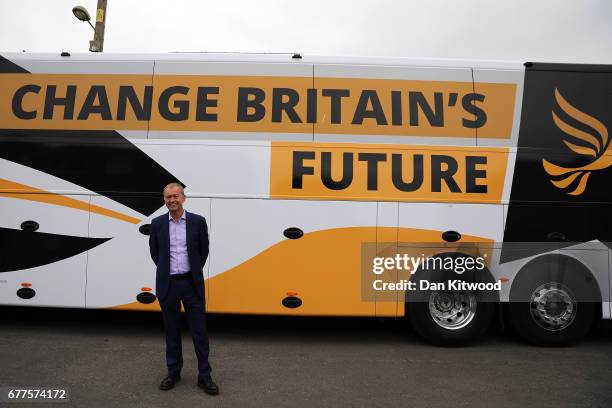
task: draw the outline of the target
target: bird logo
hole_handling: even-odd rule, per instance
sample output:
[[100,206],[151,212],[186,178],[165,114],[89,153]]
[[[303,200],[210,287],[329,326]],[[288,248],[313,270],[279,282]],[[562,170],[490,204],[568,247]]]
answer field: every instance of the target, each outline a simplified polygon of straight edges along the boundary
[[585,166],[569,168],[554,164],[545,159],[542,159],[543,168],[551,178],[551,183],[556,187],[564,191],[567,195],[578,196],[584,193],[591,173],[606,169],[612,165],[612,154],[607,152],[610,145],[610,140],[606,126],[599,120],[581,111],[570,104],[561,94],[559,90],[555,88],[555,99],[558,105],[565,114],[581,124],[585,130],[579,129],[560,118],[553,110],[552,119],[555,124],[565,135],[563,142],[567,147],[580,156],[591,159]]

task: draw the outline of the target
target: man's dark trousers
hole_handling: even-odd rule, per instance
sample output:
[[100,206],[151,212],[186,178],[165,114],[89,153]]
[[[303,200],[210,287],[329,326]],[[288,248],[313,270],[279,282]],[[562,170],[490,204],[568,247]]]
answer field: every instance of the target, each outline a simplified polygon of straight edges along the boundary
[[169,290],[161,306],[163,315],[166,340],[166,357],[169,376],[177,376],[181,371],[183,364],[181,340],[181,312],[180,305],[182,301],[188,320],[195,350],[198,361],[198,376],[202,378],[210,375],[211,369],[208,359],[209,355],[209,347],[205,317],[204,302],[196,294],[191,274],[183,276],[177,277],[170,276]]

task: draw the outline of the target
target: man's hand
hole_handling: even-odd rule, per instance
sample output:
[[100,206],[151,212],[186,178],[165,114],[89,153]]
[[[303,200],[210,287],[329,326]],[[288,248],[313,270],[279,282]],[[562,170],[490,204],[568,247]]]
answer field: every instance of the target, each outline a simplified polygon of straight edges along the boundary
[[200,262],[203,268],[206,262],[208,256],[209,250],[209,243],[208,230],[206,221],[204,217],[202,217],[202,222],[203,226],[200,230],[200,235],[199,239],[200,247]]

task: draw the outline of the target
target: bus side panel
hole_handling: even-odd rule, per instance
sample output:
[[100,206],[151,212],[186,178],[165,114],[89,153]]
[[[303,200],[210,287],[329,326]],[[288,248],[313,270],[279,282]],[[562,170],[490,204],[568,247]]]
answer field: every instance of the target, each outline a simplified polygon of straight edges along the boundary
[[[478,146],[495,146],[516,147],[520,128],[521,110],[523,99],[523,90],[525,71],[522,66],[521,69],[495,69],[473,68],[474,92],[485,96],[485,100],[497,90],[503,93],[504,97],[496,100],[487,113],[487,123],[492,122],[488,128],[476,128]],[[506,181],[508,194],[513,177],[507,177]],[[509,176],[513,173],[513,161],[509,161],[512,165],[509,169]],[[503,198],[507,201],[509,198],[509,194]]]
[[[270,146],[268,142],[202,141],[195,142],[187,140],[170,140],[178,136],[176,132],[165,132],[167,140],[150,140],[146,142],[139,142],[137,146],[159,165],[170,172],[174,177],[185,185],[185,192],[187,196],[259,198],[267,198],[269,194],[270,176]],[[189,202],[184,205],[188,208]],[[161,200],[160,206],[164,204]]]
[[[455,250],[449,249],[442,238],[442,234],[446,231],[455,231],[461,233],[461,239],[458,244],[472,244],[477,243],[480,254],[485,258],[485,263],[495,272],[495,243],[500,241],[503,231],[503,206],[496,204],[457,204],[435,203],[399,203],[399,214],[398,250],[407,252],[413,256],[432,256],[439,253]],[[400,303],[400,314],[404,313],[402,303]]]
[[[0,192],[0,283],[0,303],[13,305],[74,307],[85,307],[85,297],[87,249],[102,244],[105,239],[88,238],[88,213],[89,197],[80,195],[59,196],[52,194],[33,194]],[[27,284],[36,294],[28,299],[21,298],[17,295],[22,286]],[[36,223],[39,229],[29,230],[24,222]],[[73,208],[67,205],[73,205],[81,209]]]
[[[92,208],[89,226],[91,234],[110,238],[108,242],[101,246],[89,251],[87,274],[87,308],[117,307],[124,308],[128,304],[132,309],[142,305],[136,302],[136,296],[141,292],[143,287],[155,290],[155,266],[149,257],[148,236],[140,232],[140,227],[149,223],[151,218],[166,212],[161,197],[133,197],[133,199],[145,203],[150,206],[160,206],[160,208],[148,218],[122,205],[111,197],[96,196],[92,198]],[[100,208],[109,211],[96,211]]]
[[[361,267],[359,254],[362,242],[376,242],[376,202],[306,201],[290,200],[214,199],[212,205],[211,266],[209,312],[308,315],[375,315],[375,302],[364,302],[361,297]],[[299,307],[291,308],[283,305],[283,300],[288,297],[298,297],[302,303]],[[285,234],[288,228],[299,228],[304,235],[296,239],[288,239]]]

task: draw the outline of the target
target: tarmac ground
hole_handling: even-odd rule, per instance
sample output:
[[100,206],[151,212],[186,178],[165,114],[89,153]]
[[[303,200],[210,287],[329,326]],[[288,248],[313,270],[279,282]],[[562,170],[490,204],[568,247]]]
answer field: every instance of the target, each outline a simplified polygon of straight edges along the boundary
[[[612,407],[612,330],[598,327],[581,343],[572,347],[546,348],[530,346],[494,328],[475,346],[460,348],[438,348],[422,342],[401,319],[386,320],[362,318],[310,318],[210,315],[208,319],[213,377],[220,387],[220,396],[209,396],[196,386],[197,362],[186,321],[183,334],[184,364],[181,381],[171,391],[159,391],[158,386],[165,373],[163,325],[161,313],[14,307],[2,306],[0,310],[0,387],[68,387],[69,401],[51,406],[98,407],[185,407],[206,406],[237,407],[344,407]],[[4,407],[47,406],[39,403],[4,403]]]

